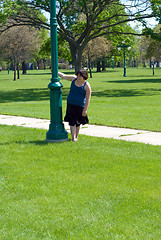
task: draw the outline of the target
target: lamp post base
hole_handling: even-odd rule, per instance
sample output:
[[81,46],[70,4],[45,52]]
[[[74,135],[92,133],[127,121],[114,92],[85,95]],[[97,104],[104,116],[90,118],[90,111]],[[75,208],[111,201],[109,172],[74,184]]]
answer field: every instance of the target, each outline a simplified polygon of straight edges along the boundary
[[57,81],[58,82],[51,82],[48,86],[50,90],[50,111],[51,119],[48,132],[46,134],[46,141],[49,142],[54,142],[67,141],[68,139],[68,134],[64,127],[64,125],[62,121],[62,90],[61,92],[62,85],[61,83]]
[[70,141],[69,140],[68,138],[64,139],[56,140],[49,139],[45,139],[46,142],[53,143],[66,141]]
[[51,142],[56,142],[67,141],[68,139],[68,132],[64,129],[64,125],[63,123],[59,124],[55,124],[51,123],[49,126],[49,129],[47,133],[46,134],[46,140],[44,141]]

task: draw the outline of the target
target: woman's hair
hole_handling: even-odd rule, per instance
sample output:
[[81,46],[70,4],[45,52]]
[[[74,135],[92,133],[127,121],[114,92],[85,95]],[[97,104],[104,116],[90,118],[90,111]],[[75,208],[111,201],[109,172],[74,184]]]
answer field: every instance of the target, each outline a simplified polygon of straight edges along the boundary
[[84,69],[80,69],[82,70],[78,70],[76,73],[76,76],[78,76],[78,74],[84,78],[86,81],[88,78],[88,74],[86,70]]

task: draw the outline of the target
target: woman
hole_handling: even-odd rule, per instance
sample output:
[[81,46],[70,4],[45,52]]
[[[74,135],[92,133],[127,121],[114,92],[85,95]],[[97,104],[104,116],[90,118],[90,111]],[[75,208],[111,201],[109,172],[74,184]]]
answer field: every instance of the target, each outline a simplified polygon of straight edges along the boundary
[[89,122],[87,115],[87,111],[89,104],[91,96],[91,89],[90,85],[87,81],[88,77],[88,74],[86,70],[82,69],[75,74],[77,75],[67,75],[62,73],[58,73],[60,77],[69,81],[72,81],[69,94],[67,100],[67,106],[66,115],[64,119],[67,122],[69,122],[72,137],[72,141],[76,142],[78,140],[78,136],[80,128],[80,125],[83,124],[83,125]]

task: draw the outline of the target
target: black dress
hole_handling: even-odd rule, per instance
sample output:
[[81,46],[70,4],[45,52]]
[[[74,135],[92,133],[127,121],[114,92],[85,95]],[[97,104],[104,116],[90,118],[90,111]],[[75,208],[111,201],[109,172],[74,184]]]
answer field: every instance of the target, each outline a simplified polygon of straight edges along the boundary
[[67,103],[66,115],[65,116],[64,120],[65,122],[69,122],[70,127],[71,126],[75,126],[76,124],[76,127],[80,126],[81,124],[83,125],[89,123],[89,120],[87,115],[84,117],[83,115],[82,117],[83,107],[78,106]]
[[77,127],[81,125],[81,124],[83,125],[89,122],[87,115],[84,117],[83,118],[82,114],[86,100],[86,90],[85,92],[86,80],[83,86],[79,87],[75,84],[75,83],[77,79],[74,79],[71,84],[70,91],[67,100],[67,106],[66,115],[64,119],[64,121],[69,122],[70,127],[71,126],[75,126],[76,125]]

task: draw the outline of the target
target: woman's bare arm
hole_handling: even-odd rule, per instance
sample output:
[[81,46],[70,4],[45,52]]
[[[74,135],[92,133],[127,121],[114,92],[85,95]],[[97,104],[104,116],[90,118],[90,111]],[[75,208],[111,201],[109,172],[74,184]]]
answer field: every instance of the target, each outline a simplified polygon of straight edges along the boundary
[[78,76],[74,75],[67,75],[63,73],[59,72],[58,73],[58,74],[60,77],[69,81],[72,81]]
[[89,83],[87,81],[86,87],[85,85],[86,95],[86,100],[84,108],[82,114],[82,116],[86,116],[87,114],[87,110],[90,102],[91,94],[91,88]]

